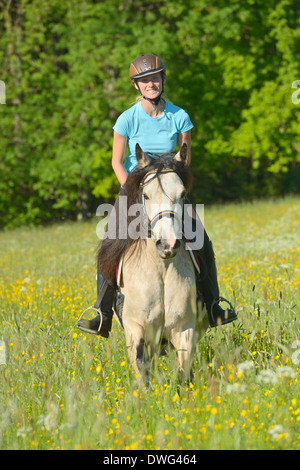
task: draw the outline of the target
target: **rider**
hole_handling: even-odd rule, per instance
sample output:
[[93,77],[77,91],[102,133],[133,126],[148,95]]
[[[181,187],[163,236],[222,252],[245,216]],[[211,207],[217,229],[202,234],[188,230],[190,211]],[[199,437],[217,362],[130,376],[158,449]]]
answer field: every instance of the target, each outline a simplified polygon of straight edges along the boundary
[[[135,151],[137,142],[148,156],[169,153],[174,151],[178,142],[179,148],[186,142],[187,147],[187,166],[191,159],[191,131],[193,125],[187,113],[182,109],[168,102],[162,97],[166,75],[165,67],[161,59],[155,55],[147,54],[138,57],[131,64],[129,70],[129,77],[141,96],[137,103],[121,114],[115,123],[112,158],[112,167],[122,187],[126,184],[127,175],[137,166]],[[208,313],[209,321],[212,327],[234,321],[237,317],[232,307],[223,310],[219,304],[220,300],[226,300],[219,297],[219,292],[215,259],[212,244],[204,230],[204,245],[197,253],[201,264],[206,266],[206,274],[204,279],[197,278],[197,289],[198,297],[201,298],[201,292]],[[91,320],[80,319],[77,326],[84,331],[94,334],[99,334],[104,337],[108,337],[111,329],[113,310],[112,310],[115,291],[102,276],[98,268],[97,283],[97,293],[98,297],[95,307],[100,308],[102,315],[100,329],[100,314]],[[129,152],[123,164],[127,144]],[[104,247],[105,239],[102,243],[102,250]]]

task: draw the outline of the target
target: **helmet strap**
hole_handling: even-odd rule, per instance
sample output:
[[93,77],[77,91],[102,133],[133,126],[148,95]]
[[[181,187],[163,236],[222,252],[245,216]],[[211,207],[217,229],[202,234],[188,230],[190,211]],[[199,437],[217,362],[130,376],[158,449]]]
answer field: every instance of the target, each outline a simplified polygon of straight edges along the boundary
[[138,83],[136,80],[135,82],[142,97],[143,98],[148,101],[154,106],[158,106],[158,105],[160,102],[161,97],[164,91],[164,83],[162,79],[162,90],[160,94],[154,99],[147,98],[147,97],[142,94]]

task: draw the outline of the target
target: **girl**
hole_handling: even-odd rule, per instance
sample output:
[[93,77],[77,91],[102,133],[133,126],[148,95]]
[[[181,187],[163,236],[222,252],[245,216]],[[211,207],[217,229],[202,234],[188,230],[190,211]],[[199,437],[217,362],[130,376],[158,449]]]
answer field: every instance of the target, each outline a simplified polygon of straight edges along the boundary
[[[141,96],[140,100],[133,106],[121,114],[114,125],[114,134],[112,158],[112,167],[122,187],[126,184],[127,175],[138,165],[135,153],[136,144],[139,144],[143,151],[149,157],[154,158],[167,153],[173,152],[178,144],[179,148],[185,143],[187,147],[187,154],[186,165],[190,165],[191,157],[191,131],[193,125],[187,113],[182,109],[168,102],[162,97],[166,75],[164,65],[161,59],[155,55],[148,54],[140,56],[131,63],[129,70],[129,77]],[[237,318],[232,306],[224,311],[218,303],[224,299],[219,297],[219,292],[214,254],[212,244],[204,230],[204,241],[203,248],[197,252],[201,264],[206,266],[206,274],[204,279],[197,279],[197,292],[200,299],[202,295],[207,310],[210,324],[213,327],[231,322]],[[111,329],[113,310],[114,289],[103,277],[98,268],[97,283],[97,290],[98,296],[95,307],[100,308],[102,315],[102,321],[100,325],[100,315],[91,320],[80,319],[77,325],[83,331],[108,337]],[[102,243],[101,250],[105,250],[105,239]],[[126,146],[128,147],[128,153],[124,161]]]

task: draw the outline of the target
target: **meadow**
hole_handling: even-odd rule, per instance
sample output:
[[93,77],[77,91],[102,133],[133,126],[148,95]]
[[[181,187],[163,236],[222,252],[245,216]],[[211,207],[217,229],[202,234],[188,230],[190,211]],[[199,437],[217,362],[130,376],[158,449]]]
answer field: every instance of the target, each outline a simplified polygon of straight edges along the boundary
[[138,388],[135,375],[129,364],[122,330],[115,320],[109,340],[85,334],[74,327],[83,309],[94,302],[96,293],[95,278],[96,219],[86,223],[66,223],[45,227],[16,229],[0,233],[0,449],[107,449],[137,450],[242,449],[300,449],[300,329],[299,324],[300,286],[300,198],[291,196],[284,199],[205,207],[205,226],[215,248],[221,294],[232,302],[238,314],[238,322],[209,330],[197,346],[194,361],[195,383],[177,387],[174,352],[156,359],[152,372],[150,389]]

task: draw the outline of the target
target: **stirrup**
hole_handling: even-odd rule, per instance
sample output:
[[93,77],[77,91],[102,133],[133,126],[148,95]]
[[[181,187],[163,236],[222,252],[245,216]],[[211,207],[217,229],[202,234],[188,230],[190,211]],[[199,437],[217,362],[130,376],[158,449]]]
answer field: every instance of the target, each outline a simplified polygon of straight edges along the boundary
[[225,310],[225,315],[227,310],[228,314],[227,319],[226,317],[221,321],[220,325],[224,325],[236,320],[237,320],[237,316],[235,310],[230,302],[226,299],[222,297],[218,297],[217,299],[213,300],[211,307],[210,315],[211,315],[212,322],[210,322],[210,326],[213,327],[218,326],[219,322],[218,323],[218,319],[216,320],[213,313],[213,308],[215,304],[219,304],[219,302],[226,302],[229,306],[230,308]]
[[[100,335],[100,331],[102,326],[103,318],[102,313],[100,309],[93,306],[91,306],[89,307],[83,311],[78,320],[76,326],[79,329],[84,332],[96,335]],[[100,319],[98,330],[93,330],[88,328],[82,327],[84,326],[79,325],[80,319],[81,321],[84,315],[88,310],[92,310],[96,311],[99,315]]]

